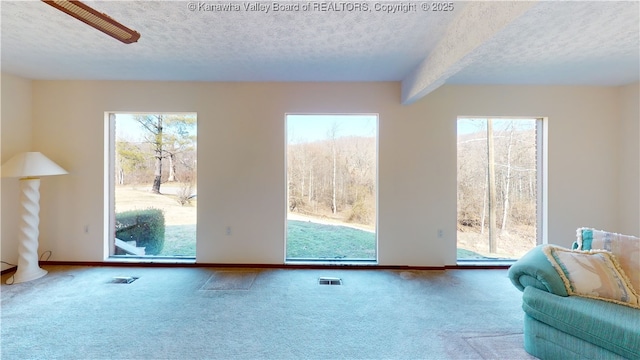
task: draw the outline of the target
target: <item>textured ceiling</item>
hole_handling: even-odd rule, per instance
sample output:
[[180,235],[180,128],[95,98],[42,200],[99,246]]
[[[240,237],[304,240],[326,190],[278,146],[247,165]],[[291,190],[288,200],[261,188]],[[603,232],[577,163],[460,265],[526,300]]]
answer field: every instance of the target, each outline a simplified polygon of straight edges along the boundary
[[640,30],[639,26],[640,10],[638,2],[557,2],[548,1],[539,3],[474,52],[472,64],[448,79],[448,83],[473,84],[580,84],[617,85],[626,84],[638,80],[640,71]]
[[[34,79],[80,79],[210,81],[401,81],[415,83],[426,89],[429,85],[445,83],[468,84],[571,84],[620,85],[638,81],[640,70],[640,9],[638,1],[612,2],[534,2],[513,13],[507,13],[505,2],[479,8],[479,2],[454,2],[453,12],[422,12],[420,2],[402,2],[414,6],[416,11],[394,14],[376,10],[374,1],[366,3],[370,11],[336,11],[326,10],[262,12],[245,10],[243,6],[257,2],[235,2],[240,11],[210,11],[213,6],[231,4],[223,1],[85,1],[89,5],[142,34],[138,43],[125,45],[39,1],[0,1],[2,71]],[[461,28],[472,37],[476,32],[486,34],[459,51],[452,50],[461,42]],[[278,3],[318,6],[353,4],[341,2],[304,2],[282,1]],[[435,65],[446,67],[427,78],[415,69],[434,69]],[[491,23],[504,10],[501,22]],[[474,13],[484,14],[482,18],[470,19]],[[378,4],[396,5],[401,3],[392,1]],[[192,12],[190,3],[200,8]],[[273,6],[273,1],[258,3]]]
[[[425,57],[444,32],[454,13],[435,16],[418,13],[393,15],[380,12],[340,11],[275,12],[239,11],[189,11],[189,2],[143,2],[85,1],[89,5],[142,34],[138,43],[125,45],[41,2],[2,2],[2,68],[7,71],[38,79],[86,79],[194,80],[203,81],[349,81],[400,80]],[[195,4],[225,4],[221,2],[195,2]]]

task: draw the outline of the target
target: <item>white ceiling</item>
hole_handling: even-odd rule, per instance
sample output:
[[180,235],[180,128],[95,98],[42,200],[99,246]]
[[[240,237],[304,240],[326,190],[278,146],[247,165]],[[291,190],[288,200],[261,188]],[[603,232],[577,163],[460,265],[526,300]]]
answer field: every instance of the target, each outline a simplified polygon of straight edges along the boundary
[[[1,1],[1,71],[33,79],[154,80],[187,81],[403,81],[403,101],[410,102],[445,83],[466,84],[560,84],[621,85],[638,81],[640,76],[640,1],[505,2],[454,2],[453,12],[422,12],[420,2],[401,2],[416,6],[416,12],[389,14],[375,9],[376,2],[368,2],[369,11],[319,11],[261,12],[244,10],[245,2],[237,2],[241,11],[206,11],[207,6],[226,3],[221,1],[84,1],[89,5],[140,33],[142,38],[136,43],[126,45],[39,1]],[[190,2],[204,8],[194,11],[189,10]],[[305,1],[297,4],[321,4],[326,2]],[[272,5],[272,1],[262,1],[262,5]],[[392,1],[378,4],[401,4]],[[284,0],[280,4],[298,2]]]

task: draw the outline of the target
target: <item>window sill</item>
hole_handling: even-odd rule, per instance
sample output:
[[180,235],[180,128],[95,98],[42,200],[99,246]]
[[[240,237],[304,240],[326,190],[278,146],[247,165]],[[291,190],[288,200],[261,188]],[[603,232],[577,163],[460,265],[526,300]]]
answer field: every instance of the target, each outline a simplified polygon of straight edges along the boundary
[[156,264],[195,264],[196,262],[195,257],[175,257],[141,256],[119,255],[115,255],[105,259],[105,262],[112,263],[140,264],[149,264],[151,263]]

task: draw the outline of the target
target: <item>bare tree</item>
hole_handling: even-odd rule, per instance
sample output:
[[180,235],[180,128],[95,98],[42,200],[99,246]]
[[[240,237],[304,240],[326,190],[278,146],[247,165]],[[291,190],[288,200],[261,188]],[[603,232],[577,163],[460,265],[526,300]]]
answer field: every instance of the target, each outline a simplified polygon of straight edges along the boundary
[[512,165],[512,157],[513,139],[515,130],[512,122],[510,122],[508,126],[508,134],[506,148],[506,161],[504,166],[506,167],[506,174],[504,175],[503,196],[503,209],[501,229],[503,233],[507,233],[507,223],[509,211],[510,201],[510,196]]
[[169,181],[175,181],[176,177],[176,155],[188,148],[192,149],[195,139],[191,132],[196,120],[194,116],[172,115],[167,116],[161,115],[140,115],[134,116],[134,120],[138,122],[146,132],[145,140],[151,147],[153,153],[154,165],[154,177],[151,191],[155,193],[160,193],[160,188],[162,183],[163,169],[163,158],[169,158]]
[[165,147],[164,151],[169,162],[169,175],[166,182],[173,182],[178,181],[177,172],[177,156],[184,152],[193,150],[195,141],[195,136],[192,132],[196,120],[194,116],[180,115],[170,115],[165,120],[164,139]]
[[164,118],[163,115],[138,115],[133,118],[149,133],[145,136],[145,140],[152,145],[154,164],[154,178],[151,191],[155,193],[160,193],[162,170],[163,148],[164,144],[163,139],[163,122]]
[[487,130],[488,170],[489,204],[489,252],[494,254],[497,250],[496,227],[496,200],[495,165],[495,153],[493,127],[493,119],[487,119]]
[[337,146],[336,142],[339,129],[339,126],[337,122],[334,122],[328,132],[328,137],[331,141],[332,163],[332,202],[331,209],[333,214],[336,214],[338,210],[337,206],[336,197],[336,191],[337,161]]

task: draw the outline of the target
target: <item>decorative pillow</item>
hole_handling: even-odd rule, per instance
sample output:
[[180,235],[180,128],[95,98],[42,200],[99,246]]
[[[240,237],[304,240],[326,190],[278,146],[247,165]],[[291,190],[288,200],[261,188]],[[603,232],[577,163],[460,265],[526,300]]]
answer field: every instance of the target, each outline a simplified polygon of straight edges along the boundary
[[579,228],[577,232],[577,250],[585,250],[600,249],[609,251],[615,256],[624,272],[628,276],[631,283],[636,292],[640,292],[640,238],[633,236],[598,230],[587,228]]
[[613,302],[631,307],[640,308],[640,298],[631,285],[613,254],[603,250],[583,251],[575,251],[555,246],[547,245],[542,249],[549,260],[563,280],[568,294]]

